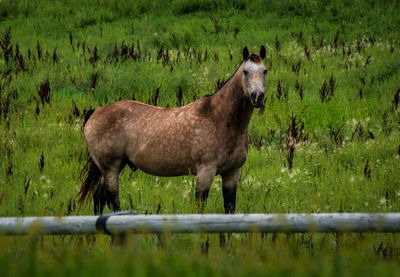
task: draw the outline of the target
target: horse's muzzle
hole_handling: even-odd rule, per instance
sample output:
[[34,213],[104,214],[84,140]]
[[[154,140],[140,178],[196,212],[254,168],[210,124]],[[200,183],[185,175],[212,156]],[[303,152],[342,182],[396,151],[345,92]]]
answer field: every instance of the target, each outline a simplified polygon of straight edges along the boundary
[[254,92],[252,93],[251,94],[250,99],[253,106],[257,108],[263,106],[264,104],[264,93]]

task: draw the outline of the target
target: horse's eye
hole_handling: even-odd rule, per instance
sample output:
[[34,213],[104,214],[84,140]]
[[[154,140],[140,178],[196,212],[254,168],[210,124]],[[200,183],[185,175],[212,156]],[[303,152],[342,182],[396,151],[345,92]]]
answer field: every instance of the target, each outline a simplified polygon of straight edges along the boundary
[[264,75],[268,74],[267,73],[267,69],[264,69],[263,72]]
[[249,71],[245,70],[243,71],[244,75],[247,75],[249,73],[247,72]]

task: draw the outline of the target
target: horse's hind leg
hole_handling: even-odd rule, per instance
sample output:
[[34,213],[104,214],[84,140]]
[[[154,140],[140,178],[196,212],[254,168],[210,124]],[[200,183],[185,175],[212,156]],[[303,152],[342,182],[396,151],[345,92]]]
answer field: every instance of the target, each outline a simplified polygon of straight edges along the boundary
[[222,179],[224,206],[225,212],[226,214],[235,212],[236,197],[237,185],[239,181],[240,177],[240,169],[236,169],[236,170],[230,172],[226,174],[221,175]]
[[94,214],[102,214],[106,204],[111,210],[111,208],[115,211],[120,211],[119,190],[119,186],[118,184],[119,180],[118,174],[119,176],[119,170],[117,171],[110,171],[106,173],[103,173],[100,184],[93,195],[94,205]]
[[93,196],[94,209],[94,213],[95,215],[102,214],[103,212],[104,207],[106,204],[106,187],[104,179],[104,177],[101,177],[101,179],[100,183],[94,193]]

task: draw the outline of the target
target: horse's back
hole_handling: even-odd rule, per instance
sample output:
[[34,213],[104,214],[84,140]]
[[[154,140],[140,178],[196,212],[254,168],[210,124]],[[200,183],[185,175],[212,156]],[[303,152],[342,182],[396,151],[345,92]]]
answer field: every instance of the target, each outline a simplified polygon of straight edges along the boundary
[[139,102],[132,100],[123,100],[108,105],[96,108],[93,113],[87,121],[85,125],[85,137],[86,133],[90,133],[92,129],[99,132],[114,131],[118,132],[124,130],[129,124],[142,119],[148,117],[149,114],[153,114],[158,112],[163,109],[158,107],[149,105]]

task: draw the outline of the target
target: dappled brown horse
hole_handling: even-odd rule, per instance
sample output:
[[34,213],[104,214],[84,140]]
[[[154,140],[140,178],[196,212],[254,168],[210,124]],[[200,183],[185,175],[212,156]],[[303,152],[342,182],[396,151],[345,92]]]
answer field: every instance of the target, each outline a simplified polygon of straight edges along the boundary
[[93,194],[95,214],[102,213],[105,203],[116,211],[120,209],[118,180],[121,170],[128,164],[134,171],[138,168],[147,173],[159,176],[177,176],[191,174],[196,174],[196,200],[203,207],[215,175],[220,174],[222,181],[225,213],[234,213],[235,207],[237,186],[240,176],[240,169],[245,162],[248,151],[248,126],[254,107],[259,107],[264,104],[265,81],[266,69],[263,63],[266,53],[266,49],[262,46],[259,55],[250,55],[246,46],[243,50],[243,61],[229,80],[212,95],[208,95],[185,106],[177,108],[161,108],[134,101],[121,101],[90,111],[85,119],[84,133],[90,157],[82,173],[84,181],[79,193],[80,203],[84,203],[88,195]]

